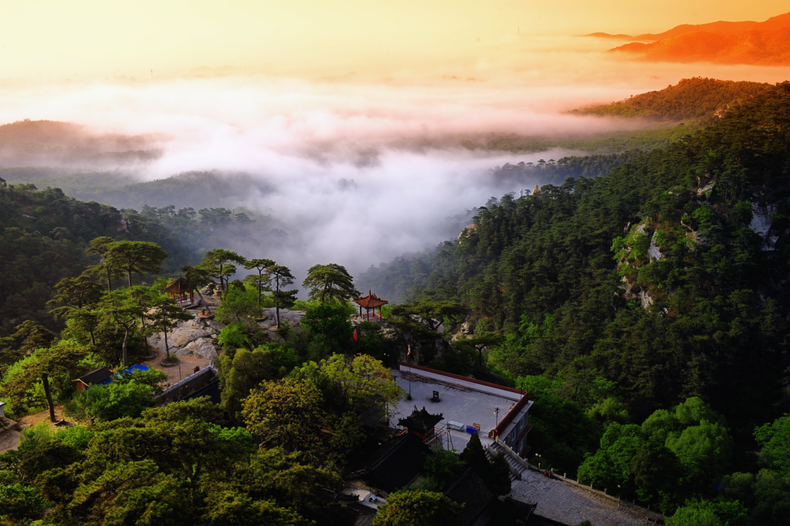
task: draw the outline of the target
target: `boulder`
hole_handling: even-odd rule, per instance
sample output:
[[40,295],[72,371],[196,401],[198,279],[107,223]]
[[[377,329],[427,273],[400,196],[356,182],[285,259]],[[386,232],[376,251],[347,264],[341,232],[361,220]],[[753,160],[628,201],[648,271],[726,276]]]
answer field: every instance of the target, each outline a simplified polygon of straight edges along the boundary
[[209,360],[214,360],[219,356],[216,348],[213,343],[213,340],[209,338],[203,338],[191,342],[183,349],[190,354],[193,354]]
[[[305,314],[305,312],[286,309],[280,309],[280,320],[281,324],[288,323],[294,331],[295,333],[299,334],[302,332],[301,321]],[[272,332],[276,329],[276,314],[274,308],[266,308],[264,311],[264,316],[263,321],[259,322],[262,329],[270,331],[269,337],[276,339]]]
[[179,347],[185,347],[190,343],[196,340],[209,337],[210,333],[202,330],[177,328],[168,336],[169,342]]

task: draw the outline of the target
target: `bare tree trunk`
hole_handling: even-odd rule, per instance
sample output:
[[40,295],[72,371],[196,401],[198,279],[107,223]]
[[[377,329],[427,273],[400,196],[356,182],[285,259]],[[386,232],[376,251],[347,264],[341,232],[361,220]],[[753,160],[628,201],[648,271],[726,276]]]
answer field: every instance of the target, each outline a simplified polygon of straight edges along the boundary
[[122,358],[124,367],[128,367],[128,340],[130,328],[125,328],[125,334],[122,346]]
[[43,374],[42,379],[44,390],[48,405],[50,415],[50,419],[53,423],[57,421],[55,414],[53,401],[48,376],[47,374]]
[[166,350],[166,358],[169,362],[170,357],[169,353],[169,349],[167,335],[167,330],[165,327],[164,332],[164,334]]
[[258,307],[259,315],[260,317],[262,313],[260,304],[262,291],[262,271],[259,270],[258,291]]
[[196,290],[197,293],[200,298],[205,306],[208,312],[211,314],[210,306],[208,304],[200,292],[201,291]]

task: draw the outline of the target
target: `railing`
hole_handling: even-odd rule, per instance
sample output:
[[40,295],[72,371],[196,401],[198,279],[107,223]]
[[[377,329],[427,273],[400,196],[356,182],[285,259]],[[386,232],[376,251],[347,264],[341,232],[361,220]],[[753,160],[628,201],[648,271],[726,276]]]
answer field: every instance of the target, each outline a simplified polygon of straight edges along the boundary
[[435,433],[424,442],[429,448],[433,450],[439,448],[443,448],[443,441],[445,432],[443,429],[435,430]]

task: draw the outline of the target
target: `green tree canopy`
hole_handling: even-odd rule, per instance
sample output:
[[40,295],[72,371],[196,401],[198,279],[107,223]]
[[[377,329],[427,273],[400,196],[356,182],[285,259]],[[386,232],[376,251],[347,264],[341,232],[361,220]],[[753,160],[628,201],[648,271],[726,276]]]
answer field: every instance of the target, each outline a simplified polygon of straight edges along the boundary
[[143,317],[145,313],[146,290],[138,290],[137,298],[133,296],[133,288],[108,292],[96,306],[94,312],[104,323],[113,326],[124,334],[121,346],[122,364],[128,366],[128,346],[130,337],[135,330],[139,328],[139,322]]
[[118,267],[116,262],[107,257],[111,244],[115,242],[113,238],[106,236],[100,236],[91,240],[88,247],[85,251],[88,256],[99,256],[101,261],[97,264],[90,267],[88,271],[93,274],[100,275],[106,278],[107,288],[108,292],[112,290],[112,280],[118,278],[122,275],[122,270]]
[[213,249],[205,253],[201,266],[212,274],[219,281],[221,291],[227,292],[229,277],[236,272],[236,268],[234,264],[243,265],[246,261],[244,257],[231,250],[223,249]]
[[743,505],[737,502],[727,501],[689,500],[686,505],[680,508],[670,517],[666,518],[666,526],[749,526],[751,522]]
[[380,507],[373,521],[373,526],[448,526],[456,524],[461,514],[462,506],[454,502],[440,493],[420,490],[414,491],[401,490],[390,494],[385,505]]
[[95,385],[79,393],[66,408],[72,416],[82,419],[88,418],[92,421],[110,421],[125,417],[138,418],[145,409],[154,406],[153,390],[151,386],[130,380],[126,382],[113,382],[107,385]]
[[38,349],[33,357],[22,366],[20,373],[11,378],[7,378],[2,387],[3,392],[13,401],[18,401],[22,399],[30,386],[40,380],[42,382],[52,423],[56,421],[52,391],[50,381],[52,380],[59,384],[60,388],[71,388],[70,380],[80,372],[84,370],[78,363],[87,355],[88,350],[69,341],[62,341],[49,348]]
[[272,260],[259,258],[247,260],[244,264],[245,269],[250,270],[255,269],[258,273],[257,278],[253,273],[247,278],[253,278],[253,283],[256,287],[258,292],[258,306],[260,311],[260,302],[263,291],[268,289],[270,282],[270,278],[265,271],[276,263]]
[[280,322],[279,309],[291,306],[295,300],[298,290],[281,290],[285,287],[293,283],[294,277],[289,268],[284,266],[275,264],[267,267],[267,274],[273,286],[273,298],[275,305],[276,319],[276,323],[279,328]]
[[319,304],[309,307],[301,322],[306,329],[310,338],[309,355],[312,360],[319,360],[335,353],[342,353],[351,340],[354,330],[349,318],[346,307],[342,305]]
[[296,356],[292,349],[271,342],[263,346],[250,351],[243,349],[238,349],[233,352],[223,352],[218,359],[221,394],[221,407],[230,415],[239,421],[243,419],[242,411],[244,399],[249,396],[251,391],[266,380],[274,380],[284,377],[296,365]]
[[169,255],[156,243],[141,241],[116,241],[108,244],[102,256],[109,265],[126,273],[129,287],[133,287],[132,274],[159,274],[162,263]]
[[323,265],[315,265],[308,270],[308,274],[302,285],[305,288],[310,290],[309,297],[310,300],[318,300],[322,304],[329,300],[335,301],[343,304],[360,295],[353,284],[353,278],[343,266],[333,263]]
[[244,401],[242,415],[250,433],[261,436],[266,443],[284,448],[289,451],[302,451],[308,459],[321,458],[322,448],[321,430],[327,426],[327,416],[323,410],[323,398],[321,392],[310,383],[289,378],[279,380],[262,382],[258,388],[252,391]]
[[763,425],[755,429],[754,435],[758,443],[762,448],[761,455],[772,469],[784,476],[790,476],[790,414],[786,414],[782,417],[778,418],[774,421]]

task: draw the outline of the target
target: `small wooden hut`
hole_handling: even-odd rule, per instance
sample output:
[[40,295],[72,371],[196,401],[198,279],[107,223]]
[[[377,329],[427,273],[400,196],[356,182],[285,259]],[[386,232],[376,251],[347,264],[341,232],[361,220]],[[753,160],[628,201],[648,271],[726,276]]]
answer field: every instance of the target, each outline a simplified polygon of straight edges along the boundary
[[101,367],[91,371],[79,378],[72,380],[75,383],[76,391],[81,392],[87,389],[92,385],[102,385],[111,383],[112,379],[112,373],[107,367]]
[[[370,310],[373,309],[373,317],[380,319],[382,318],[381,311],[381,306],[388,304],[388,301],[379,298],[369,290],[369,295],[362,297],[353,299],[353,301],[359,305],[359,313],[360,317],[363,317],[362,311],[363,307],[366,311],[365,317],[370,321]],[[377,317],[374,309],[379,308],[379,313]]]
[[186,294],[189,293],[190,303],[194,303],[194,293],[195,287],[185,278],[184,278],[179,274],[178,278],[168,283],[165,287],[164,291],[170,293],[174,299],[178,295],[180,305],[183,306],[183,300]]

